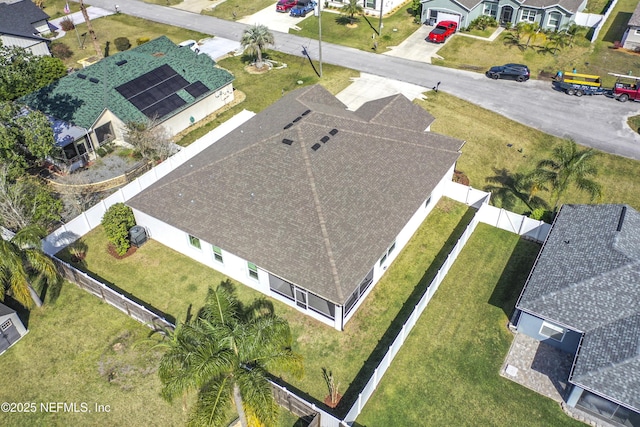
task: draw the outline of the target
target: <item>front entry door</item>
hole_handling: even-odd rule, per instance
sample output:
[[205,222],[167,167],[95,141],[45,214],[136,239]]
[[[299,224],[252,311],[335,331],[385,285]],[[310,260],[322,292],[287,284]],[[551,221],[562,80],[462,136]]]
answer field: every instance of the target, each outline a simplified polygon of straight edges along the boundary
[[500,20],[500,24],[503,25],[508,22],[512,22],[513,10],[514,9],[510,6],[504,6],[501,11]]

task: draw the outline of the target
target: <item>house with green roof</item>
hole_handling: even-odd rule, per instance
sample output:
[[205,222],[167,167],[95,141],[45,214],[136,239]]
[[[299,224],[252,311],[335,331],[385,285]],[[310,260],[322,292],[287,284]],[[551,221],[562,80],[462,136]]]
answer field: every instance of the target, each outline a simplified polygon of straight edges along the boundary
[[208,55],[200,55],[187,48],[177,46],[164,36],[134,48],[103,59],[96,63],[62,78],[52,84],[18,100],[32,109],[41,111],[50,117],[53,122],[66,124],[65,129],[74,129],[74,132],[56,132],[56,145],[62,148],[67,162],[85,162],[94,156],[94,151],[103,144],[113,141],[124,142],[123,130],[126,123],[153,120],[166,129],[170,135],[175,135],[234,100],[232,83],[234,78],[229,72],[218,67]]

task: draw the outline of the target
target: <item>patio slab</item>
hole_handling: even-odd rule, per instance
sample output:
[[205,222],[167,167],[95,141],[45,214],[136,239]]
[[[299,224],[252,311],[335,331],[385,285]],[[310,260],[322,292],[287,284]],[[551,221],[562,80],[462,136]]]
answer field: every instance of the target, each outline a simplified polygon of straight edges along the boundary
[[524,334],[516,333],[510,349],[500,372],[501,375],[536,392],[552,399],[559,403],[563,402],[568,386],[568,379],[573,361],[573,355],[557,349],[545,343],[536,340]]

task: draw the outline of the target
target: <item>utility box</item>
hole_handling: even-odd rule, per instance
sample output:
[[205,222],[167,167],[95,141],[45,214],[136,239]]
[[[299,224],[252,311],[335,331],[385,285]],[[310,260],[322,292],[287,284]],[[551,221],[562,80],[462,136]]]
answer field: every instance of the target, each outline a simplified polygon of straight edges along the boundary
[[132,227],[129,231],[129,237],[130,243],[134,246],[139,247],[146,242],[148,238],[145,228],[141,226],[137,225]]

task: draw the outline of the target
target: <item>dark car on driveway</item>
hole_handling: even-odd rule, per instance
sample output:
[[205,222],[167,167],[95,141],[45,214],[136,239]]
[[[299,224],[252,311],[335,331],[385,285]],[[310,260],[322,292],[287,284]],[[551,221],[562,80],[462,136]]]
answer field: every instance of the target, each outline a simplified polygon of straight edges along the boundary
[[530,78],[530,71],[526,65],[509,63],[501,66],[496,66],[492,67],[486,72],[486,76],[493,79],[510,79],[515,80],[519,82],[524,82]]
[[294,7],[297,3],[297,0],[279,0],[276,5],[276,11],[285,13],[290,11],[290,9]]
[[454,21],[440,21],[436,26],[429,34],[427,38],[428,41],[436,43],[444,43],[448,37],[452,35],[456,32],[458,24]]
[[310,0],[297,0],[297,4],[290,10],[290,16],[297,17],[305,17],[309,12],[313,12],[317,2]]

